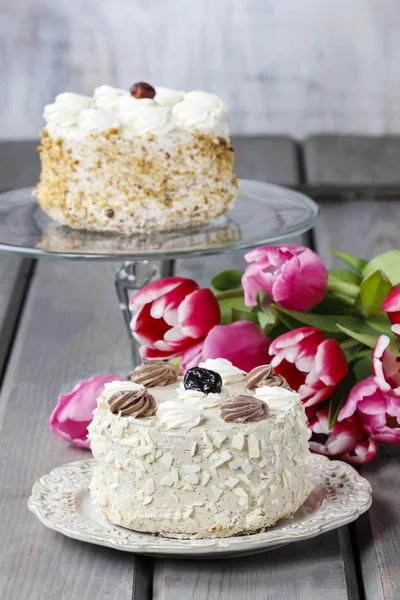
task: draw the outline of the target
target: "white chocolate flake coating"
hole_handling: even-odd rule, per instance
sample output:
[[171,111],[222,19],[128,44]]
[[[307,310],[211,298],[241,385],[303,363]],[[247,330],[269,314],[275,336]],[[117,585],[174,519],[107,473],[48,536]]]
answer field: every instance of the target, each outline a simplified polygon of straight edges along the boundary
[[[105,517],[113,523],[136,530],[176,537],[220,537],[251,533],[267,528],[282,518],[292,515],[304,502],[310,491],[305,460],[308,455],[306,420],[302,404],[297,401],[291,406],[284,405],[265,420],[253,423],[225,423],[220,416],[220,406],[202,410],[202,421],[171,429],[165,421],[155,417],[136,419],[129,417],[122,418],[109,412],[105,398],[111,393],[107,389],[100,398],[89,429],[92,451],[98,463],[90,487],[92,495]],[[162,413],[164,404],[172,403],[190,412],[194,407],[178,400],[180,382],[168,386],[150,388]],[[244,392],[246,381],[226,385],[226,392],[230,397]],[[118,382],[119,387],[127,382]]]

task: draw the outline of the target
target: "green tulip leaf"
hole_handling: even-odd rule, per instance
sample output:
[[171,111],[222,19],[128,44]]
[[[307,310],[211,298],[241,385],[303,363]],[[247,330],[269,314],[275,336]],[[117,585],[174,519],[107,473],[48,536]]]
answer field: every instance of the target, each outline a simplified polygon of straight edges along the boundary
[[[285,318],[288,318],[298,323],[295,327],[304,326],[315,327],[327,333],[332,337],[338,334],[341,339],[345,328],[366,334],[375,333],[373,329],[367,325],[363,320],[353,316],[340,314],[332,315],[305,313],[286,309],[273,305],[274,310],[279,316],[282,321],[286,324]],[[293,329],[293,325],[286,325]]]
[[239,308],[232,307],[232,322],[239,321],[248,321],[253,322],[258,324],[259,323],[258,314],[257,312],[239,309]]
[[325,295],[325,296],[321,302],[314,306],[310,313],[313,313],[323,315],[337,315],[340,311],[340,314],[345,314],[354,315],[354,300],[336,293],[336,294],[328,292]]
[[332,395],[330,400],[328,418],[328,428],[331,429],[336,424],[339,413],[345,402],[351,389],[356,382],[354,374],[352,371],[349,371],[343,379],[339,383]]
[[246,307],[244,303],[244,299],[242,295],[235,296],[221,297],[216,296],[220,307],[221,315],[221,324],[225,325],[232,323],[233,319],[233,310],[242,311],[249,311],[248,307]]
[[391,329],[391,325],[389,319],[385,316],[380,317],[373,317],[365,319],[365,324],[372,329],[376,331],[380,334],[386,335],[393,339],[397,339],[396,338]]
[[354,331],[338,323],[338,328],[351,338],[355,339],[364,345],[374,349],[377,339],[377,335],[365,333]]
[[220,273],[214,277],[211,281],[211,285],[213,290],[217,292],[222,292],[224,291],[237,289],[241,287],[241,279],[244,271],[234,270],[227,270]]
[[339,258],[344,262],[350,266],[358,275],[363,275],[363,269],[367,266],[367,261],[358,257],[338,251],[334,251],[333,254]]
[[366,316],[377,316],[381,311],[382,303],[392,286],[380,269],[377,269],[364,278],[360,286],[360,292],[357,301],[357,305]]
[[327,288],[331,294],[338,294],[341,296],[347,297],[351,299],[355,299],[359,293],[359,285],[336,277],[330,273],[329,274]]
[[267,333],[273,329],[277,325],[278,319],[276,313],[272,312],[268,312],[258,311],[257,314],[258,318],[258,322],[262,329]]
[[329,277],[341,280],[341,281],[353,284],[359,286],[362,280],[362,277],[356,273],[348,269],[344,268],[333,268],[329,270]]
[[354,363],[353,367],[353,371],[357,382],[361,381],[372,375],[372,359],[371,352],[369,352],[368,355],[361,358],[356,362]]
[[400,249],[396,249],[380,255],[368,262],[363,269],[363,275],[365,278],[378,269],[384,273],[392,285],[400,284]]

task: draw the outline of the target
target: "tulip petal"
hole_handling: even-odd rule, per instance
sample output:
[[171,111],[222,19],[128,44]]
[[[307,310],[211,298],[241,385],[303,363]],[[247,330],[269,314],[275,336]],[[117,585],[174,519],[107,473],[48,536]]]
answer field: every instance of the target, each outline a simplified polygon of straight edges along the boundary
[[220,322],[220,309],[217,301],[210,289],[200,289],[188,294],[179,307],[178,311],[180,324],[184,335],[191,338],[196,339],[206,336],[211,329]]
[[112,374],[108,375],[95,375],[74,385],[70,392],[59,395],[57,404],[50,416],[48,420],[48,425],[53,434],[60,439],[71,443],[82,448],[89,448],[90,446],[87,436],[87,428],[92,420],[92,414],[97,404],[97,400],[104,388],[104,384],[113,381],[122,379],[119,375]]
[[198,287],[194,281],[186,278],[176,277],[169,277],[149,283],[133,295],[130,301],[130,307],[132,310],[136,310],[145,305],[151,303],[155,300],[172,291],[184,283],[191,282],[194,286]]

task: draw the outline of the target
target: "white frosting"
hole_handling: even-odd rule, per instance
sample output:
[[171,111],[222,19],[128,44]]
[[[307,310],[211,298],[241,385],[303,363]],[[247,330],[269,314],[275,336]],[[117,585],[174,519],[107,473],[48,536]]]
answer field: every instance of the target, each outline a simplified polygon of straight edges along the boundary
[[88,133],[95,133],[107,131],[110,129],[117,129],[119,126],[119,122],[113,113],[100,109],[92,108],[81,111],[78,120],[78,126],[81,131]]
[[94,102],[97,107],[107,111],[112,110],[117,110],[119,105],[119,101],[121,97],[130,97],[129,91],[117,88],[112,87],[107,85],[103,85],[95,89],[94,94]]
[[256,388],[255,392],[255,396],[261,400],[267,403],[271,413],[286,411],[288,411],[296,405],[300,403],[300,397],[298,393],[286,389],[278,386],[267,386]]
[[56,98],[54,103],[45,106],[43,116],[47,123],[66,127],[70,127],[76,125],[80,112],[85,109],[89,108],[92,104],[92,99],[82,95],[67,92],[58,95]]
[[45,107],[43,116],[49,126],[50,135],[75,138],[79,134],[103,132],[111,128],[121,128],[124,133],[142,135],[150,134],[165,135],[174,130],[196,131],[222,137],[229,138],[229,131],[226,119],[226,107],[218,96],[204,92],[196,91],[186,93],[161,87],[156,89],[156,95],[154,100],[146,98],[140,99],[133,98],[127,90],[104,85],[95,89],[93,98],[73,93],[64,93],[57,96],[54,103]]
[[184,405],[182,402],[166,401],[159,406],[156,415],[161,422],[171,429],[180,428],[192,428],[197,426],[201,422],[203,413],[202,414],[202,409],[195,406]]
[[208,359],[204,362],[199,364],[199,367],[208,369],[216,372],[220,374],[224,385],[228,384],[232,384],[243,380],[246,372],[234,366],[229,360],[221,358],[215,359]]
[[162,87],[156,87],[156,95],[154,99],[156,103],[162,106],[167,106],[172,107],[176,104],[180,102],[184,99],[184,92],[182,91],[174,90]]
[[186,405],[194,406],[203,409],[208,409],[217,407],[221,405],[222,401],[222,394],[215,393],[205,394],[203,392],[195,390],[188,390],[183,387],[183,382],[178,389],[178,396],[181,401]]
[[124,390],[134,390],[134,391],[145,388],[140,384],[130,381],[122,381],[116,380],[112,382],[105,383],[104,388],[105,391],[115,393],[113,392]]
[[186,103],[195,104],[202,107],[207,108],[210,114],[220,117],[225,115],[227,111],[226,106],[223,102],[217,95],[211,94],[207,92],[201,91],[194,91],[186,93],[184,99]]
[[157,105],[152,99],[136,99],[132,97],[124,97],[120,97],[118,116],[125,127],[129,130],[138,134],[145,134],[152,133],[158,135],[165,134],[172,130],[174,126],[172,118],[172,114],[170,108]]

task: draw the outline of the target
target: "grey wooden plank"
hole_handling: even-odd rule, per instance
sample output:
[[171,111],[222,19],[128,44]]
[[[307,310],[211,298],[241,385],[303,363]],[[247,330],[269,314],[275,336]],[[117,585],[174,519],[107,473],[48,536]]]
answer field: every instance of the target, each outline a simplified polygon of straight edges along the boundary
[[311,540],[295,544],[291,547],[281,548],[261,555],[226,560],[182,561],[156,561],[153,585],[153,600],[218,600],[225,598],[232,600],[239,600],[254,598],[262,600],[318,600],[322,597],[326,600],[344,600],[348,598],[338,536],[335,531]]
[[[400,559],[400,508],[397,491],[400,486],[400,448],[382,446],[379,456],[369,465],[362,467],[361,472],[372,484],[374,501],[368,514],[357,522],[358,545],[361,556],[361,566],[366,600],[398,600],[400,587],[400,572],[398,567]],[[321,217],[315,229],[316,248],[322,257],[330,266],[338,264],[338,260],[333,260],[330,251],[336,249],[358,255],[367,259],[398,246],[400,217],[400,198],[398,202],[386,200],[347,202],[338,205],[333,202],[323,203],[321,207]]]
[[[109,372],[117,367],[123,369],[129,366],[128,342],[114,294],[113,281],[114,265],[98,265],[45,260],[39,264],[24,311],[7,371],[0,400],[4,414],[0,437],[0,533],[2,541],[0,548],[0,597],[4,600],[69,600],[73,598],[129,600],[144,600],[148,582],[142,568],[134,556],[75,541],[48,530],[27,510],[26,504],[34,479],[57,465],[89,456],[88,452],[76,449],[56,439],[47,429],[47,418],[54,406],[60,386],[69,385],[81,377],[96,372]],[[141,582],[141,591],[136,584],[136,574]]]
[[21,187],[33,186],[38,181],[40,170],[40,162],[38,153],[36,149],[39,143],[39,139],[33,139],[29,140],[7,141],[0,142],[0,190],[14,189]]
[[[34,261],[4,255],[0,257],[0,362],[0,381],[1,381],[11,347],[18,321],[26,296],[31,276],[33,269]],[[0,414],[0,423],[1,421],[1,412]]]
[[359,136],[318,135],[309,137],[304,143],[304,153],[305,169],[307,182],[317,185],[332,184],[354,184],[387,185],[400,183],[400,173],[399,169],[400,157],[400,137],[390,136]]
[[299,176],[298,172],[297,149],[294,141],[287,137],[279,136],[233,136],[232,141],[235,151],[235,166],[238,177],[288,185],[292,185],[298,182]]

